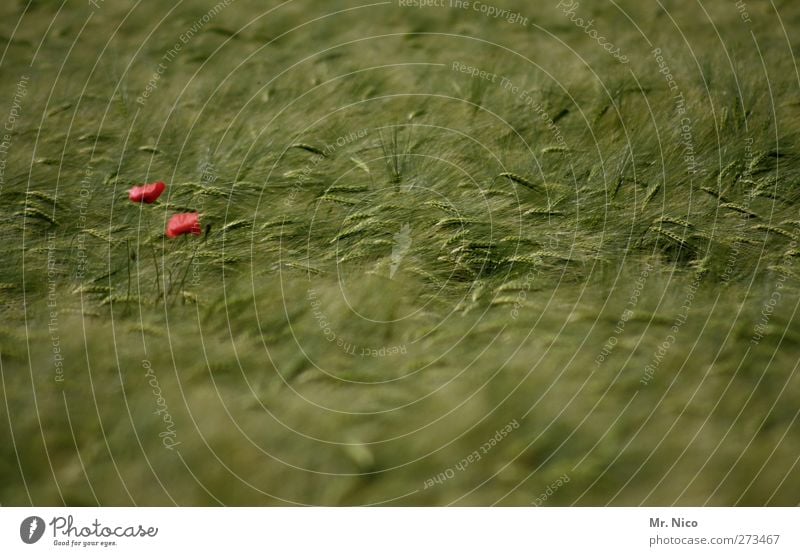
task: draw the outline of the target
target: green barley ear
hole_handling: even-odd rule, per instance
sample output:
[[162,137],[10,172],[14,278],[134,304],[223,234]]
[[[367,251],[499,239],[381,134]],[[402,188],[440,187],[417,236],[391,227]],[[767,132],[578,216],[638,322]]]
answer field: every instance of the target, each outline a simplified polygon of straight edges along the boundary
[[375,217],[358,221],[354,224],[346,228],[336,235],[329,243],[336,243],[347,238],[364,233],[375,234],[377,232],[384,233],[382,221]]
[[766,268],[780,275],[786,276],[790,276],[796,280],[800,280],[800,275],[792,268],[788,266],[784,265],[771,265]]
[[294,148],[304,150],[325,158],[328,158],[328,155],[321,149],[312,145],[305,143],[294,143],[288,148]]
[[534,208],[530,209],[523,213],[523,216],[565,216],[563,211],[552,210],[548,208]]
[[731,244],[740,243],[757,246],[762,243],[754,238],[736,235],[736,236],[731,237],[729,243]]
[[773,199],[789,205],[793,202],[774,191],[772,191],[766,188],[758,187],[752,194],[753,197],[759,197]]
[[370,175],[370,170],[366,163],[355,157],[351,157],[351,162],[353,162],[356,166],[367,174]]
[[531,180],[527,179],[521,175],[510,172],[503,172],[496,177],[495,181],[499,178],[505,178],[513,182],[524,186],[532,190],[538,190],[539,186]]
[[350,206],[354,206],[360,204],[360,201],[343,197],[332,195],[323,195],[318,199],[322,202],[330,202],[343,205]]
[[132,305],[136,306],[141,305],[145,302],[140,296],[132,296],[128,297],[127,295],[119,294],[111,294],[106,297],[100,301],[100,305],[118,304]]
[[53,206],[58,208],[63,207],[63,203],[54,196],[48,193],[40,191],[28,191],[27,194],[30,197],[34,197],[41,200],[45,201]]
[[38,208],[33,206],[26,206],[25,208],[14,213],[14,216],[21,216],[26,218],[30,218],[43,221],[55,226],[59,226],[59,222],[55,218]]
[[[553,201],[548,203],[548,210],[553,209],[556,207],[564,201],[569,197],[569,193],[563,193],[555,198]],[[552,187],[556,184],[552,184],[551,187]]]
[[684,219],[667,216],[662,216],[654,221],[655,224],[662,223],[667,223],[679,226],[686,228],[693,228],[694,226],[688,221]]
[[695,251],[695,248],[691,244],[687,242],[685,238],[671,231],[664,228],[657,228],[657,232],[664,236],[679,247],[685,249],[689,251]]
[[643,208],[646,208],[647,206],[652,200],[659,191],[661,187],[660,181],[649,188],[645,196],[643,203]]
[[562,145],[553,145],[551,146],[547,146],[541,149],[541,154],[560,153],[569,153],[574,152],[569,147]]
[[[226,225],[222,227],[221,232],[226,233],[238,229],[250,226],[252,222],[250,219],[237,219],[227,223]],[[207,232],[210,230],[211,224],[206,225]]]
[[[103,229],[91,228],[86,228],[81,230],[81,232],[87,234],[100,240],[111,245],[119,244],[125,241],[120,238],[114,238],[108,233]],[[112,233],[115,231],[113,229],[108,231]]]
[[296,262],[286,261],[282,263],[285,267],[296,270],[299,270],[308,274],[321,275],[326,273],[320,269],[307,264],[300,263]]
[[336,193],[360,193],[369,191],[369,187],[364,185],[331,185],[325,192],[325,194]]
[[469,230],[460,230],[452,235],[443,242],[442,247],[446,247],[464,239],[469,235]]
[[714,197],[720,200],[720,201],[727,202],[728,200],[719,192],[718,191],[706,186],[700,186],[700,189],[705,192]]
[[793,241],[800,241],[800,236],[799,236],[781,228],[774,226],[767,225],[761,224],[753,226],[753,229],[764,231],[775,234],[783,236]]
[[469,224],[475,223],[460,217],[449,217],[440,220],[435,223],[433,227],[441,228],[462,227]]
[[748,218],[761,218],[758,214],[743,206],[732,202],[720,204],[720,208],[723,208],[738,212],[744,215]]
[[512,263],[510,264],[518,263],[525,264],[533,266],[538,266],[543,264],[543,259],[540,253],[535,253],[531,255],[517,255],[508,257],[503,261],[506,263]]
[[361,211],[354,212],[345,217],[343,221],[344,224],[349,224],[357,221],[362,220],[373,217],[378,211],[380,207],[372,207],[372,208]]
[[107,296],[111,294],[112,288],[108,286],[95,285],[89,284],[85,284],[73,289],[71,293],[75,295],[100,295]]
[[424,204],[426,205],[451,214],[458,215],[459,213],[458,209],[447,203],[439,201],[429,201]]

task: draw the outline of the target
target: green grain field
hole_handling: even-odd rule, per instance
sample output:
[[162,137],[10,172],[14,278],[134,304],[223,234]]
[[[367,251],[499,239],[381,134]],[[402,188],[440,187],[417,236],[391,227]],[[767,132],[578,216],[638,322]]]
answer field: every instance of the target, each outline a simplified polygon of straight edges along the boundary
[[[800,501],[800,134],[800,4],[792,1],[673,0],[432,2],[197,0],[178,1],[9,0],[0,6],[0,251],[0,505],[24,505],[543,505],[797,505]],[[169,218],[199,212],[201,235],[164,236]],[[161,180],[168,188],[152,205],[129,201],[131,187]]]

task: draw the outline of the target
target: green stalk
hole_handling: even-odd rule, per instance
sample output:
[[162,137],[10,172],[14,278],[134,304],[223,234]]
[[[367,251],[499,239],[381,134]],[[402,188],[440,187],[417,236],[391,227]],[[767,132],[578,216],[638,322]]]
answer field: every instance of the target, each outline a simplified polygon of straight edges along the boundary
[[155,280],[157,288],[157,294],[155,299],[154,304],[158,303],[159,298],[161,298],[161,291],[160,284],[161,286],[159,267],[157,261],[156,254],[154,246],[151,245],[151,251],[153,259],[156,276],[156,280]]
[[188,271],[192,264],[198,250],[200,244],[199,240],[196,244],[191,257],[186,267],[182,277],[177,291],[175,295],[176,297],[180,295],[183,289],[183,286],[188,275]]
[[130,303],[131,285],[131,267],[130,262],[131,258],[130,245],[129,239],[126,238],[126,248],[127,270],[127,277],[128,281],[127,288],[127,303]]

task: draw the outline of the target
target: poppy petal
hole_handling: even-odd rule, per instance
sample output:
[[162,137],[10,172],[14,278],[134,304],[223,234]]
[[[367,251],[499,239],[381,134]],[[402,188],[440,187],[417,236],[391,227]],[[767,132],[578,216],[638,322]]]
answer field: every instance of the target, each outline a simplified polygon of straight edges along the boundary
[[167,187],[164,183],[159,181],[151,184],[147,184],[131,188],[129,192],[129,197],[130,201],[135,202],[151,204],[157,200]]
[[174,238],[187,234],[197,235],[197,236],[201,235],[201,229],[199,219],[199,213],[185,213],[173,215],[170,219],[167,225],[166,232],[167,237]]

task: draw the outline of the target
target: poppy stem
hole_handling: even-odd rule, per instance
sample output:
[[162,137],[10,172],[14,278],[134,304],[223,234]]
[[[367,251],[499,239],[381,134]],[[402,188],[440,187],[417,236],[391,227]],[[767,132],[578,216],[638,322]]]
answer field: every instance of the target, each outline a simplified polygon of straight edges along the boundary
[[177,291],[175,295],[177,297],[181,295],[183,290],[183,286],[188,275],[188,271],[192,264],[198,250],[199,246],[199,240],[195,245],[192,255],[186,267]]
[[151,251],[153,259],[156,276],[157,294],[155,300],[156,305],[161,297],[161,283],[159,269],[157,260],[156,255],[155,248],[151,243]]
[[126,300],[128,304],[130,303],[131,285],[131,265],[130,263],[131,259],[130,244],[130,240],[126,237],[126,249],[127,271],[127,277],[128,281],[127,286],[127,298]]
[[140,206],[140,227],[141,225],[141,217],[144,213],[144,239],[139,241],[143,246],[149,244],[153,261],[155,273],[156,295],[154,302],[155,306],[161,297],[161,281],[159,267],[156,254],[155,246],[150,242],[151,222],[151,218],[150,211],[144,210],[144,206]]

